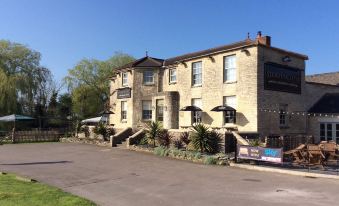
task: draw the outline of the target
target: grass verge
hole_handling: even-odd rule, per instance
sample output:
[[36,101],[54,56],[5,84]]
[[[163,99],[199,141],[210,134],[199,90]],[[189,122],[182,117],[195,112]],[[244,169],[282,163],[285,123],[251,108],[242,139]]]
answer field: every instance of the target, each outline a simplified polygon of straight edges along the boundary
[[0,205],[3,206],[60,206],[94,206],[94,203],[82,198],[72,195],[61,190],[57,188],[53,187],[40,183],[25,182],[23,181],[17,180],[15,175],[11,174],[5,175],[0,175]]

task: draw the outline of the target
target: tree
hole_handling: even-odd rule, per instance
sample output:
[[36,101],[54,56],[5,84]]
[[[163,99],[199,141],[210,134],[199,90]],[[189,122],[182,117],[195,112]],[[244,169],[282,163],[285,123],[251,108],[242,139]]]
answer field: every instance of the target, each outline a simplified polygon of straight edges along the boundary
[[0,90],[1,94],[0,101],[0,114],[23,113],[34,116],[46,111],[47,106],[53,87],[53,78],[51,73],[48,69],[41,66],[40,63],[41,56],[39,52],[33,50],[23,45],[4,40],[0,40]]
[[68,75],[64,79],[64,80],[70,92],[72,97],[73,107],[73,111],[83,118],[97,115],[101,111],[105,109],[104,106],[109,100],[109,79],[113,74],[113,69],[128,63],[135,59],[129,55],[121,53],[115,53],[113,57],[105,61],[95,60],[97,59],[84,59],[79,62],[76,66],[68,71]]

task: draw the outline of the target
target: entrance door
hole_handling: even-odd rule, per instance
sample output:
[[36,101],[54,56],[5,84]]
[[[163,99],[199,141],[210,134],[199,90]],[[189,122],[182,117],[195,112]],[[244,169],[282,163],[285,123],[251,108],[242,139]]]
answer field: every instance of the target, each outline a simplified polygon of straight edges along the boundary
[[320,140],[323,141],[328,141],[332,140],[336,142],[338,145],[339,141],[339,124],[338,122],[336,123],[320,123]]
[[162,122],[164,117],[164,109],[163,111],[164,105],[164,101],[163,99],[160,99],[156,100],[156,120]]

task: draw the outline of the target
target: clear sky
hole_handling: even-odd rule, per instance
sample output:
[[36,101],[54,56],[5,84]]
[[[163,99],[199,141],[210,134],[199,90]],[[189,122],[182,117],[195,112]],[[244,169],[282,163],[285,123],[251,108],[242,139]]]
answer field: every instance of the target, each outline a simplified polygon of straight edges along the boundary
[[321,0],[234,0],[133,0],[108,1],[100,0],[0,0],[0,38],[24,44],[42,53],[42,65],[51,69],[57,80],[61,80],[74,65],[83,58],[93,58],[104,60],[113,55],[115,51],[121,51],[132,55],[137,58],[143,57],[147,49],[151,57],[166,58],[225,44],[245,39],[248,31],[253,39],[259,30],[272,37],[272,45],[278,47],[308,55],[310,59],[307,63],[307,74],[339,71],[339,1]]

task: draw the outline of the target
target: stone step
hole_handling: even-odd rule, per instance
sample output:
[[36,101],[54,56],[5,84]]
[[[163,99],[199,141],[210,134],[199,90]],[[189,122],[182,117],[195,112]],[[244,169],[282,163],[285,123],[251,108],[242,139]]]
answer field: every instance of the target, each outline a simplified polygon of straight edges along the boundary
[[127,141],[124,141],[118,144],[117,145],[116,147],[121,148],[127,148]]

